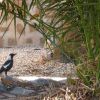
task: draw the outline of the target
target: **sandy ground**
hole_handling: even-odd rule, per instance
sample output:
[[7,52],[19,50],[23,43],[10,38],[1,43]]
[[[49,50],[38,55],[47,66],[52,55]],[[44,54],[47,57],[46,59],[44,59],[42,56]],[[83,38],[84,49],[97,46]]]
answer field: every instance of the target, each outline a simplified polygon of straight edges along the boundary
[[6,48],[0,48],[0,66],[2,66],[2,65],[5,61],[6,60],[8,55],[13,52],[17,53],[17,54],[14,59],[14,65],[12,69],[8,72],[9,75],[16,76],[28,76],[32,75],[31,76],[35,75],[40,76],[47,76],[64,77],[62,76],[66,77],[68,75],[73,75],[73,76],[75,75],[75,71],[74,69],[75,65],[74,64],[69,62],[70,63],[62,63],[58,60],[52,60],[51,55],[50,56],[51,51],[41,48],[37,48],[32,46],[24,46],[26,47],[22,47]]

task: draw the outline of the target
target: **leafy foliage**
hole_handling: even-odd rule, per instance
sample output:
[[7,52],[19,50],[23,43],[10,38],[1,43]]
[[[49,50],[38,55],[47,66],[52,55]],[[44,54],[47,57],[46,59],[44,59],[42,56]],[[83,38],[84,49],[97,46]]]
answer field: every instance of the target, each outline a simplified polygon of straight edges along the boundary
[[[60,48],[63,53],[66,54],[66,52],[74,56],[76,64],[78,65],[77,70],[77,74],[84,84],[90,87],[93,87],[96,94],[96,90],[98,86],[100,88],[99,84],[100,80],[100,5],[100,0],[31,0],[30,4],[28,5],[26,0],[22,0],[22,4],[18,5],[14,0],[4,0],[0,5],[1,15],[0,20],[0,24],[1,24],[6,20],[7,22],[7,18],[9,15],[13,15],[14,25],[15,23],[15,35],[16,33],[16,18],[23,20],[25,27],[27,23],[28,24],[35,28],[37,30],[43,35],[45,39],[47,39],[56,47]],[[35,14],[30,13],[30,10],[36,5],[39,10],[39,14],[33,15]],[[35,22],[37,23],[32,23],[33,20],[37,21]],[[48,21],[45,21],[46,18],[49,18]],[[12,21],[8,24],[8,28],[9,26]],[[23,31],[26,28],[24,27]],[[22,31],[21,35],[24,32]],[[57,45],[56,43],[57,40]]]

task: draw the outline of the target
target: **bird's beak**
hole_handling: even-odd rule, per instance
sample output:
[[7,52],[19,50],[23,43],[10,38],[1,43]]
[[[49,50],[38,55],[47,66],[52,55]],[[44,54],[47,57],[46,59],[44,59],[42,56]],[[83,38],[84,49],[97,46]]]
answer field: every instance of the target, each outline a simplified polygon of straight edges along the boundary
[[14,56],[18,53],[16,53],[12,55],[14,55]]

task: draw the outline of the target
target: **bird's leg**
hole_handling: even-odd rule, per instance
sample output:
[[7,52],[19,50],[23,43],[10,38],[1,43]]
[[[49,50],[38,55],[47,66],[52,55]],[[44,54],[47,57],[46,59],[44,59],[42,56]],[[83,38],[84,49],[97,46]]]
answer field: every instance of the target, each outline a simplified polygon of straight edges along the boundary
[[7,76],[7,71],[5,71],[5,75]]

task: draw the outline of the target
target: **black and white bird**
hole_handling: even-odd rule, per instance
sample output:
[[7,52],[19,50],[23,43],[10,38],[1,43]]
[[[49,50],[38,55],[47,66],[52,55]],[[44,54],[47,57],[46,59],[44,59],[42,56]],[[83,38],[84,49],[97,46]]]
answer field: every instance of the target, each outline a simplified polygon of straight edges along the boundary
[[10,56],[8,58],[2,66],[0,70],[0,73],[5,72],[6,77],[7,76],[7,72],[13,67],[13,57],[17,54],[12,53],[8,55]]

